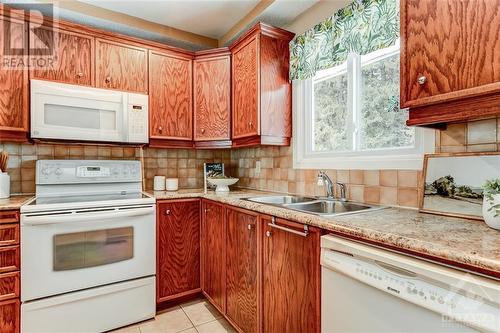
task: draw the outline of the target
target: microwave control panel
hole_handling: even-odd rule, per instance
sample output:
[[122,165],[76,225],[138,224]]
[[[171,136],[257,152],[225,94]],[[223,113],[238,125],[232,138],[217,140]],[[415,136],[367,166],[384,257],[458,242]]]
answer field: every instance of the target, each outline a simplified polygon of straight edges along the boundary
[[127,112],[128,118],[128,142],[133,143],[148,143],[148,95],[132,94],[128,94],[128,108]]

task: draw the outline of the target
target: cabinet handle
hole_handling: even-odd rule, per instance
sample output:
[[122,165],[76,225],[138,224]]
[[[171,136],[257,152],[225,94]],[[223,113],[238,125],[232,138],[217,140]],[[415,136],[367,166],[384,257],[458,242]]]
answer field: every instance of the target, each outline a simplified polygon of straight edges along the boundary
[[425,84],[427,80],[427,78],[426,77],[422,75],[423,76],[418,77],[418,83],[421,85]]
[[253,229],[253,225],[252,224],[248,224],[247,227],[248,230],[252,230]]
[[166,209],[165,211],[165,215],[170,215],[171,214],[171,210],[170,209]]
[[272,233],[271,231],[266,231],[266,235],[267,237],[271,237]]
[[286,227],[276,224],[276,218],[272,216],[271,223],[268,223],[268,226],[272,228],[278,229],[286,232],[298,235],[303,237],[307,237],[309,234],[309,229],[307,225],[304,225],[303,228],[304,231],[302,232]]
[[79,72],[79,74],[78,72],[76,76],[79,78],[83,78],[84,76],[85,75],[81,72]]
[[109,76],[108,75],[105,79],[105,83],[108,83],[108,85],[111,81],[111,77]]

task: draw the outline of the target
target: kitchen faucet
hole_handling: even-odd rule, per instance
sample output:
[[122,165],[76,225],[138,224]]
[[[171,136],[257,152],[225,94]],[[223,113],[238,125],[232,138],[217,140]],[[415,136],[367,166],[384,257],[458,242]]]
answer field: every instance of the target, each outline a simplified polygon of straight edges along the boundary
[[340,190],[340,196],[338,199],[342,201],[346,201],[346,185],[343,183],[337,182],[333,182],[329,176],[323,171],[318,172],[318,180],[320,180],[324,182],[322,183],[326,183],[326,194],[327,198],[332,199],[336,199],[334,193],[334,187],[335,185],[339,186]]

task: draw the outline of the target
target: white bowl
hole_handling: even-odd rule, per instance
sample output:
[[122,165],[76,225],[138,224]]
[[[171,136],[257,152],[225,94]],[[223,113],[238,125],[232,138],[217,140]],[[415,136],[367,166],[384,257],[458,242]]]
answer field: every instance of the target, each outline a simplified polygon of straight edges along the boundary
[[207,178],[208,182],[211,184],[216,186],[216,192],[229,192],[229,188],[228,186],[235,184],[240,179],[236,178]]

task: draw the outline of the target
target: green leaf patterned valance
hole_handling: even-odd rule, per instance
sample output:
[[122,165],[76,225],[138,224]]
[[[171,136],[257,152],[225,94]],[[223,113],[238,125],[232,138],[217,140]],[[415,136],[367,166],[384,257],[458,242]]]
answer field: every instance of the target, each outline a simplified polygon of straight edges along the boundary
[[298,79],[303,80],[313,77],[317,71],[333,67],[341,64],[346,61],[349,53],[353,52],[363,55],[393,45],[399,37],[399,0],[357,0],[333,15],[304,33],[295,37],[290,44],[290,80]]

